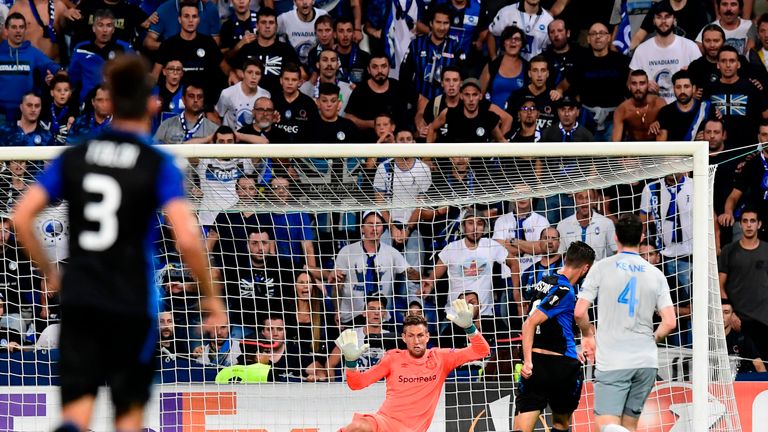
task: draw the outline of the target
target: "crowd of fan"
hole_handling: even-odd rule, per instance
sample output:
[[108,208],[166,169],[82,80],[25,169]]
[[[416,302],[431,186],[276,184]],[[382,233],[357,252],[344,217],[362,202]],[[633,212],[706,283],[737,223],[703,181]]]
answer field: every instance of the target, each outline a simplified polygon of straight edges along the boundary
[[[722,289],[739,318],[728,318],[729,348],[746,358],[768,358],[768,276],[765,271],[768,248],[760,221],[768,220],[768,150],[745,154],[726,151],[768,140],[768,21],[760,2],[737,0],[662,0],[644,9],[623,0],[522,0],[517,3],[471,0],[344,0],[316,6],[312,0],[177,0],[132,2],[127,0],[20,0],[0,8],[5,30],[0,47],[0,131],[5,145],[34,146],[74,144],[111,123],[111,102],[101,81],[104,64],[118,54],[138,52],[155,65],[150,79],[156,82],[153,131],[159,143],[342,143],[680,141],[707,140],[717,170],[714,199]],[[412,158],[284,159],[201,159],[194,161],[192,194],[200,198],[200,218],[230,312],[230,325],[201,333],[195,285],[185,271],[164,254],[159,292],[167,311],[160,316],[161,354],[189,356],[204,364],[271,363],[273,379],[325,380],[338,375],[339,353],[330,343],[342,327],[356,327],[360,338],[374,347],[360,366],[373,366],[385,350],[395,346],[404,313],[425,313],[440,344],[453,347],[467,342],[444,321],[447,304],[459,296],[478,306],[478,325],[497,347],[512,344],[530,307],[525,301],[542,278],[560,268],[564,249],[575,239],[586,240],[602,258],[615,253],[612,220],[625,211],[638,212],[648,224],[644,255],[669,276],[681,322],[671,345],[690,346],[692,179],[686,173],[604,189],[468,207],[413,208],[431,194],[466,197],[491,180],[495,172],[513,167],[529,179],[569,168],[545,159],[483,160],[458,157],[445,160]],[[19,294],[40,291],[39,282],[19,254],[4,221],[3,241],[5,286],[0,323],[19,337],[6,336],[4,346],[11,351],[36,338],[56,314],[53,298]],[[353,184],[389,212],[280,212],[224,211],[268,195],[273,203],[293,203],[309,193],[332,193]],[[40,163],[7,162],[3,171],[3,202],[9,206],[24,189]],[[54,208],[39,227],[60,262],[66,259],[66,222]],[[765,370],[760,360],[743,367]]]

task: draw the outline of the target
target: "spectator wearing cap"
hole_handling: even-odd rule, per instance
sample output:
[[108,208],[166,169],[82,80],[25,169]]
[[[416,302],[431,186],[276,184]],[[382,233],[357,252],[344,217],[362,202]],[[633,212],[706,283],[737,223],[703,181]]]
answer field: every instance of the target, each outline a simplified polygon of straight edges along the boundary
[[523,0],[506,6],[499,11],[490,25],[489,30],[492,35],[497,36],[502,36],[503,31],[510,26],[518,27],[524,31],[525,36],[522,40],[522,48],[521,57],[528,60],[539,54],[549,45],[550,41],[548,35],[547,27],[554,19],[552,15],[542,7],[539,0]]
[[522,56],[521,52],[527,38],[523,30],[515,26],[510,26],[503,29],[500,39],[502,46],[499,55],[485,66],[480,76],[481,90],[491,102],[504,110],[508,97],[515,91],[524,87],[526,78],[527,62]]
[[674,93],[672,87],[671,78],[674,73],[687,67],[693,61],[701,57],[701,52],[697,45],[691,40],[678,36],[674,33],[675,23],[675,12],[669,4],[664,2],[660,2],[653,5],[654,19],[654,24],[656,32],[655,36],[639,45],[633,55],[629,66],[633,70],[645,70],[650,78],[649,85],[650,92],[661,96],[668,103],[674,101]]
[[180,19],[182,6],[189,3],[196,4],[199,12],[199,22],[198,30],[200,34],[204,35],[211,36],[218,45],[221,24],[219,18],[219,14],[215,3],[207,1],[197,0],[168,0],[161,4],[157,9],[155,13],[156,17],[149,27],[148,33],[143,42],[144,47],[151,51],[156,51],[160,48],[162,43],[180,33],[182,29],[182,25]]
[[[747,19],[741,18],[744,0],[718,0],[717,5],[718,9],[717,13],[718,19],[711,23],[724,29],[726,45],[733,46],[740,55],[746,55],[750,50],[754,48],[757,34],[756,28],[751,20]],[[702,43],[702,33],[698,33],[695,41],[700,47]]]
[[128,43],[115,37],[116,23],[115,15],[108,9],[98,9],[93,15],[92,35],[90,39],[80,43],[74,47],[68,71],[73,86],[78,92],[78,100],[82,103],[92,89],[102,82],[104,64],[118,55],[134,52]]
[[518,109],[517,115],[516,128],[509,133],[509,142],[538,142],[541,137],[541,130],[538,125],[538,121],[540,113],[534,96],[530,95],[522,99]]
[[523,101],[530,97],[534,98],[539,112],[538,124],[538,128],[542,130],[552,125],[556,117],[555,103],[551,97],[551,88],[547,87],[549,75],[549,69],[545,57],[541,55],[537,55],[530,60],[529,66],[527,74],[529,79],[528,85],[512,93],[506,103],[506,110],[511,116],[515,116],[521,106]]
[[557,112],[558,122],[547,128],[542,131],[540,141],[545,142],[589,142],[593,141],[593,135],[586,128],[581,126],[578,122],[580,111],[580,103],[574,98],[570,96],[565,96],[557,101]]
[[629,69],[629,59],[624,55],[610,49],[610,33],[605,25],[601,23],[593,23],[588,31],[588,42],[590,50],[581,57],[567,76],[558,84],[552,96],[555,101],[568,93],[577,96],[583,105],[582,124],[593,134],[596,141],[611,141],[613,125],[613,113],[618,105],[624,100]]
[[467,209],[461,218],[461,227],[464,237],[450,243],[440,252],[434,268],[422,282],[421,295],[426,296],[431,294],[437,281],[441,279],[447,274],[449,282],[449,290],[445,309],[445,313],[451,313],[451,302],[457,299],[461,294],[471,291],[477,293],[480,301],[480,315],[487,316],[494,316],[493,268],[495,263],[502,265],[502,278],[511,277],[512,272],[519,273],[517,260],[509,254],[506,248],[499,243],[487,237],[488,227],[487,219],[481,216],[471,209]]
[[329,274],[328,283],[333,285],[339,319],[341,326],[364,325],[364,313],[366,309],[366,299],[375,298],[385,299],[389,311],[384,318],[385,322],[391,320],[395,302],[395,295],[403,295],[397,287],[403,275],[412,280],[420,280],[421,275],[417,269],[410,267],[401,253],[381,241],[387,222],[381,213],[369,211],[363,215],[361,230],[363,239],[343,247],[336,257],[334,271]]
[[435,121],[430,124],[427,138],[427,142],[435,142],[438,129],[447,126],[446,141],[462,143],[473,142],[506,142],[500,127],[500,116],[492,111],[489,105],[483,101],[480,81],[475,78],[467,78],[461,84],[461,104],[456,107],[443,110]]
[[[676,26],[675,33],[680,36],[691,39],[696,35],[700,35],[700,31],[708,23],[707,11],[699,2],[688,0],[660,0],[669,4],[674,11]],[[653,21],[654,17],[654,10],[649,10],[646,14],[640,26],[637,30],[632,32],[632,39],[630,45],[630,50],[634,50],[641,42],[645,41],[648,35],[653,33],[655,29]]]
[[650,94],[648,89],[649,83],[648,75],[642,70],[635,70],[630,73],[629,88],[632,97],[621,103],[614,113],[614,126],[612,138],[613,142],[628,141],[650,141],[655,140],[659,130],[656,120],[659,112],[666,104],[665,100],[658,96]]

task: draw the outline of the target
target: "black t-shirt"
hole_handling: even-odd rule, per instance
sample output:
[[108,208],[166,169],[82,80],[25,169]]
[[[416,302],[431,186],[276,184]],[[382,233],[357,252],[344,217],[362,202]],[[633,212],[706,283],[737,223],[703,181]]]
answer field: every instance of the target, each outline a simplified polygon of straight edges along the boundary
[[233,14],[229,19],[222,24],[220,31],[220,40],[221,48],[233,48],[244,36],[247,31],[256,35],[256,16],[255,12],[251,12],[251,16],[245,20],[239,20],[236,15]]
[[351,121],[342,117],[338,117],[335,121],[330,122],[318,117],[311,128],[313,132],[307,139],[307,143],[359,143],[359,131],[355,124]]
[[269,313],[283,313],[284,303],[292,292],[293,279],[292,274],[293,266],[291,262],[282,261],[272,255],[266,255],[263,267],[255,267],[250,263],[237,268],[237,277],[229,278],[226,287],[226,295],[230,322],[234,324],[241,324],[253,326],[269,317]]
[[542,130],[554,124],[557,120],[557,110],[554,102],[550,96],[550,89],[548,88],[538,95],[534,95],[528,86],[524,87],[511,93],[507,101],[507,111],[517,122],[518,112],[524,101],[532,97],[539,111],[539,117],[537,121],[537,129]]
[[389,78],[389,89],[383,93],[377,93],[372,90],[368,84],[368,81],[364,81],[355,87],[350,96],[345,112],[353,115],[363,120],[374,120],[377,115],[383,113],[388,113],[395,116],[396,125],[406,127],[409,123],[405,117],[406,105],[405,101],[402,97],[401,90],[398,80]]
[[360,83],[365,79],[366,71],[370,57],[369,53],[359,48],[358,45],[353,43],[350,53],[344,54],[337,51],[340,65],[339,73],[344,81],[356,84]]
[[732,84],[725,84],[720,81],[716,81],[705,88],[702,99],[711,101],[713,111],[712,116],[718,112],[724,121],[727,133],[726,148],[733,148],[745,146],[755,143],[759,124],[762,119],[762,113],[766,108],[766,102],[762,93],[748,80],[741,78],[736,82]]
[[103,0],[83,0],[77,5],[77,9],[81,11],[82,19],[68,23],[72,26],[72,34],[71,47],[79,43],[93,38],[93,31],[92,29],[95,12],[101,9],[106,9],[111,11],[114,15],[115,32],[113,38],[125,41],[129,43],[133,43],[141,24],[148,18],[147,14],[135,4],[122,0],[115,3],[109,3]]
[[[693,40],[698,34],[709,22],[706,12],[700,3],[694,2],[688,2],[683,8],[674,12],[675,24],[675,33],[680,36]],[[641,28],[649,34],[655,33],[655,28],[653,23],[654,11],[649,11],[642,21]],[[660,0],[668,5],[670,4],[670,0]]]
[[573,44],[568,51],[561,53],[556,53],[551,46],[542,53],[547,61],[549,73],[549,77],[547,83],[547,88],[554,88],[564,79],[569,76],[579,59],[590,54],[586,50],[577,44]]
[[311,126],[318,118],[318,109],[314,100],[310,97],[300,92],[297,98],[290,102],[286,100],[281,90],[279,93],[272,93],[272,101],[275,109],[280,115],[280,121],[276,126],[282,129],[288,134],[289,142],[294,143],[301,143],[306,142],[306,137],[310,134]]
[[466,143],[478,143],[491,142],[495,139],[492,134],[493,130],[498,126],[500,119],[498,115],[486,109],[479,107],[477,115],[473,118],[467,118],[464,113],[463,104],[447,110],[446,121],[447,133],[445,134],[447,142]]
[[[760,219],[764,221],[768,220],[768,162],[761,154],[752,156],[744,165],[740,174],[735,177],[733,187],[743,192],[742,202],[746,203],[748,207],[758,210],[760,215]],[[765,222],[761,231],[764,231]]]
[[705,123],[709,113],[703,113],[702,109],[706,110],[706,107],[702,108],[700,101],[694,99],[694,104],[690,110],[686,112],[681,111],[678,106],[677,102],[673,102],[661,108],[658,115],[658,119],[661,129],[666,130],[668,134],[667,141],[690,141],[694,139],[697,132],[703,129]]
[[715,213],[719,215],[724,212],[724,205],[734,186],[736,176],[740,174],[740,169],[737,173],[738,165],[743,162],[743,158],[736,158],[732,152],[721,152],[713,154],[710,153],[709,160],[709,165],[717,165],[717,169],[715,173],[714,187],[713,192],[713,206]]
[[259,85],[274,95],[282,91],[279,79],[280,74],[284,65],[289,63],[300,64],[296,50],[287,43],[276,40],[272,45],[266,47],[262,46],[256,41],[243,46],[234,58],[229,60],[229,64],[236,69],[241,69],[246,59],[251,58],[257,58],[263,62],[265,66],[265,70]]
[[0,301],[4,302],[6,314],[17,314],[21,312],[22,303],[27,295],[30,299],[33,294],[33,274],[30,262],[22,255],[18,254],[18,249],[9,245],[3,245],[0,249],[0,293],[3,297]]
[[617,52],[609,51],[607,55],[602,57],[597,57],[590,53],[586,54],[577,61],[567,78],[571,86],[571,91],[579,95],[582,104],[592,107],[616,107],[622,102],[627,91],[627,78],[629,71],[629,58]]
[[[721,76],[717,67],[717,63],[713,63],[708,60],[705,55],[690,63],[687,69],[691,77],[691,82],[700,89],[703,89],[719,80]],[[761,65],[752,65],[746,57],[739,55],[738,59],[741,65],[739,72],[739,76],[748,78],[752,78],[765,81],[765,72],[760,70]]]
[[211,229],[217,233],[219,238],[213,253],[221,263],[224,269],[235,269],[239,266],[247,262],[249,252],[248,249],[248,230],[252,227],[259,227],[258,217],[253,213],[247,216],[241,212],[220,212],[217,216],[214,225]]
[[737,356],[741,358],[738,363],[737,370],[740,373],[746,373],[757,372],[751,359],[760,358],[760,353],[754,342],[745,334],[731,330],[726,336],[726,342],[728,354]]
[[157,57],[157,63],[165,64],[174,58],[182,62],[184,70],[183,83],[202,85],[205,92],[206,106],[213,106],[217,101],[224,82],[224,78],[220,66],[222,59],[221,51],[211,36],[197,34],[193,40],[185,40],[178,34],[162,42]]
[[291,143],[291,139],[286,131],[274,125],[267,131],[256,131],[252,124],[247,124],[236,132],[245,134],[263,136],[271,143],[283,144],[287,143]]

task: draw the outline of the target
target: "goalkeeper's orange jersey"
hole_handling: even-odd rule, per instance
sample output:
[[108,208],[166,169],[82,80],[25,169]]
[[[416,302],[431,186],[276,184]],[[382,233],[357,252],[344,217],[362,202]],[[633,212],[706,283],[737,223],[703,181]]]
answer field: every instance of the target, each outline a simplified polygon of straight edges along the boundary
[[427,431],[430,425],[443,388],[444,381],[454,368],[470,361],[482,359],[490,353],[489,345],[482,335],[478,332],[470,338],[471,346],[461,349],[447,349],[431,348],[420,358],[413,358],[407,350],[394,349],[387,352],[379,363],[367,371],[360,372],[355,369],[346,369],[347,385],[353,390],[362,389],[386,377],[386,399],[377,413],[403,425],[403,430],[393,430],[387,432]]

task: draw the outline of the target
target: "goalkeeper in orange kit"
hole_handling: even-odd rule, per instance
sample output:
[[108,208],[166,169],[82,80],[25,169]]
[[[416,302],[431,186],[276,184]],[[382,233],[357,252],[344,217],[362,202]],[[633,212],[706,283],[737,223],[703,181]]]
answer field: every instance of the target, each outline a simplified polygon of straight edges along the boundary
[[335,342],[345,357],[347,385],[353,390],[362,389],[386,377],[386,399],[376,414],[355,414],[351,423],[340,429],[340,432],[410,432],[427,431],[435,412],[445,380],[453,369],[467,362],[484,358],[490,353],[490,347],[473,323],[473,306],[468,304],[461,298],[452,303],[454,313],[446,317],[466,330],[471,343],[469,347],[458,350],[453,349],[427,348],[429,337],[426,319],[422,316],[409,316],[405,318],[402,336],[408,350],[389,350],[377,365],[366,371],[360,372],[356,370],[357,360],[367,349],[367,345],[358,346],[355,330],[345,330]]

